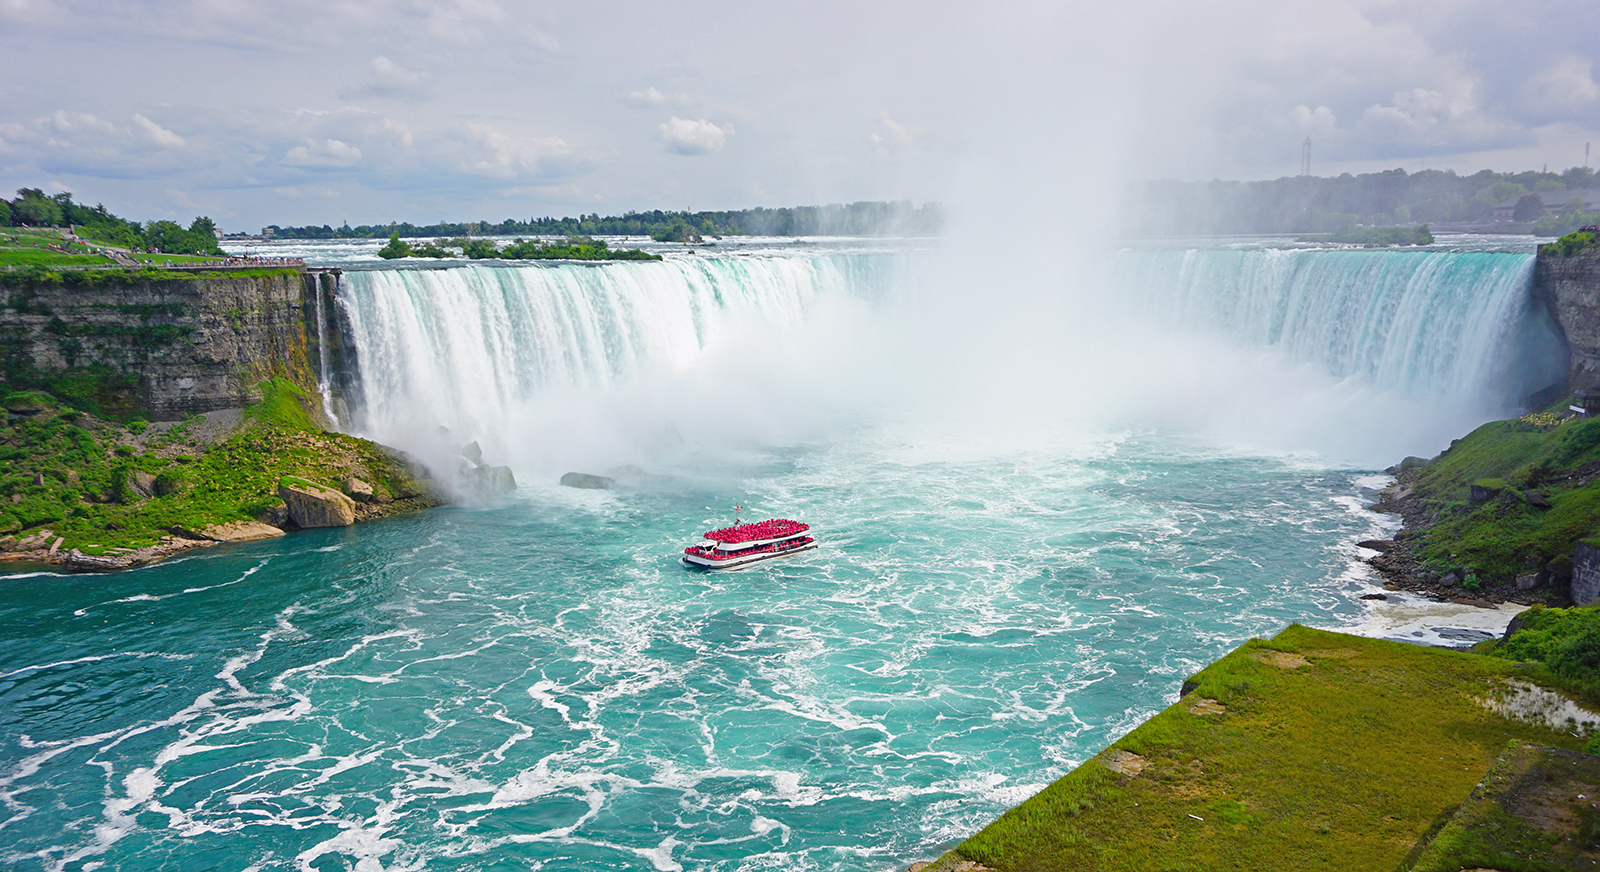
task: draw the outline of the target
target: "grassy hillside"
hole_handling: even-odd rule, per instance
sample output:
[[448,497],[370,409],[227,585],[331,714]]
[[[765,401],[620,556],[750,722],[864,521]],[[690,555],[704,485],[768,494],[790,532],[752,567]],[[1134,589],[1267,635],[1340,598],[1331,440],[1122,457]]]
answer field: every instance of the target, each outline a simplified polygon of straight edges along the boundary
[[305,409],[306,394],[284,379],[263,384],[264,399],[235,420],[196,418],[174,425],[148,425],[138,419],[125,426],[66,407],[47,394],[20,391],[4,398],[6,418],[0,429],[0,545],[8,535],[14,542],[46,528],[64,540],[61,553],[75,549],[96,556],[155,545],[176,526],[194,529],[210,524],[253,519],[283,505],[275,494],[280,476],[293,475],[337,489],[351,475],[369,482],[386,505],[385,513],[437,504],[412,477],[405,464],[388,455],[376,443],[314,428]]
[[1488,423],[1456,442],[1424,469],[1405,478],[1426,525],[1409,540],[1409,545],[1430,571],[1442,574],[1459,568],[1469,591],[1506,584],[1518,576],[1542,571],[1553,577],[1570,576],[1572,551],[1578,542],[1600,533],[1600,419],[1562,417],[1550,411],[1521,419]]

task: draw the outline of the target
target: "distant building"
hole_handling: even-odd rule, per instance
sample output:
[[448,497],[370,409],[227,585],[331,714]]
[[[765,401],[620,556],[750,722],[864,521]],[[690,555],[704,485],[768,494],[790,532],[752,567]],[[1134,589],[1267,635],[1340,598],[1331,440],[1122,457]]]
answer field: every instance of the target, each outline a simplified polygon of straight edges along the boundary
[[[1548,214],[1559,214],[1573,197],[1583,198],[1585,211],[1595,212],[1600,210],[1600,187],[1592,187],[1557,191],[1536,191],[1543,204],[1543,211],[1536,218]],[[1522,194],[1499,203],[1493,209],[1494,219],[1502,221],[1512,221],[1518,202],[1527,194]]]

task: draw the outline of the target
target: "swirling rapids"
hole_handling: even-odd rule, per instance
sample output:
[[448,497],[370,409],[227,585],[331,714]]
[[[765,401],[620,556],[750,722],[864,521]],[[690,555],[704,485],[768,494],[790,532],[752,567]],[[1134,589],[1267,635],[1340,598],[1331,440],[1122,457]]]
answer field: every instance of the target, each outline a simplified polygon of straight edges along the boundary
[[[1379,532],[1349,475],[1307,469],[1287,460],[1225,455],[1144,433],[1109,434],[1062,450],[968,456],[873,429],[831,443],[749,456],[734,468],[690,469],[636,491],[598,492],[526,485],[499,507],[455,509],[210,552],[116,577],[9,576],[0,627],[0,863],[17,870],[56,869],[892,869],[939,851],[1175,699],[1180,680],[1243,639],[1298,620],[1331,625],[1356,620],[1353,542]],[[726,524],[733,502],[811,522],[823,537],[820,551],[735,574],[692,574],[672,559],[699,531]]]

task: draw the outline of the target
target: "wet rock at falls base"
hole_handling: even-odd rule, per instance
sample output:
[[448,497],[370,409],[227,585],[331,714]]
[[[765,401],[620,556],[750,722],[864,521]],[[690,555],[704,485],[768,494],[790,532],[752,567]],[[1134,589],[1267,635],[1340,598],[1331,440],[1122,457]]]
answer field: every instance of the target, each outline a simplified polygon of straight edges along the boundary
[[570,472],[563,475],[560,480],[560,485],[583,489],[608,489],[615,483],[614,479],[604,476],[578,472]]
[[471,470],[468,476],[468,486],[481,495],[498,495],[515,491],[516,484],[512,470],[506,466],[478,466]]

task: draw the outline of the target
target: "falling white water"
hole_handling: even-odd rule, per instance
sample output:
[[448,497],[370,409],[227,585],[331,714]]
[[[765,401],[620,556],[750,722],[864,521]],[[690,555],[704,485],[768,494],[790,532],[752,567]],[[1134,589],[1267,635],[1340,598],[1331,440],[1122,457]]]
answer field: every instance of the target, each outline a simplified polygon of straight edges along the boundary
[[1420,395],[1450,395],[1481,400],[1486,406],[1504,408],[1522,398],[1514,392],[1536,390],[1560,377],[1562,361],[1557,361],[1547,318],[1528,296],[1534,258],[1521,254],[1481,252],[1377,252],[1262,249],[1246,251],[1193,250],[1121,253],[1113,271],[1142,305],[1175,325],[1224,333],[1240,345],[1278,349],[1297,362],[1315,362],[1331,374]]
[[[1259,250],[1123,251],[1093,277],[1056,276],[1057,288],[1025,287],[1005,275],[956,287],[918,254],[690,257],[658,262],[357,271],[346,273],[339,293],[352,333],[365,405],[348,424],[362,433],[424,455],[477,439],[494,463],[643,464],[650,445],[678,442],[714,427],[758,444],[828,436],[826,422],[898,415],[980,428],[980,436],[1021,431],[1040,421],[1206,430],[1233,444],[1317,452],[1349,462],[1387,464],[1405,453],[1430,452],[1481,421],[1513,412],[1526,395],[1560,378],[1565,353],[1547,315],[1528,296],[1531,257],[1513,253]],[[1362,413],[1384,420],[1383,427],[1339,427]]]
[[[679,402],[695,397],[712,407],[747,389],[746,404],[757,403],[778,343],[830,303],[860,305],[874,293],[886,293],[904,259],[895,256],[837,255],[818,257],[688,257],[659,262],[354,271],[344,274],[340,295],[356,351],[364,405],[347,424],[361,433],[426,454],[430,445],[479,440],[493,463],[517,457],[534,443],[547,453],[557,441],[577,451],[607,437],[584,422],[594,402],[652,383],[655,395],[624,402]],[[671,421],[658,418],[647,427],[653,437],[672,432]],[[719,373],[702,373],[708,359],[724,359]]]

